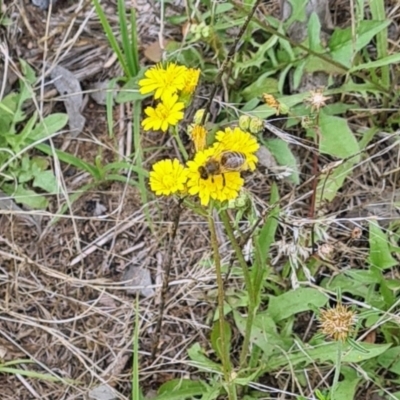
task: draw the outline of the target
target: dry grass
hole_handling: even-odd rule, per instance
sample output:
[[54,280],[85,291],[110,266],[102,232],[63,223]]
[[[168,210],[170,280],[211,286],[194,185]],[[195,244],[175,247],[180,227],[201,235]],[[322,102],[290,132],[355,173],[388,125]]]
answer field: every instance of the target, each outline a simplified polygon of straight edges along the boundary
[[[138,192],[119,183],[105,185],[85,194],[63,215],[59,215],[59,205],[91,177],[61,165],[60,177],[66,190],[63,197],[53,199],[49,212],[40,213],[40,227],[32,226],[17,212],[0,210],[0,357],[5,360],[27,359],[34,360],[36,369],[64,379],[63,384],[25,378],[20,375],[0,375],[1,399],[81,399],[92,386],[105,382],[118,390],[121,399],[128,399],[130,392],[135,289],[124,282],[124,271],[132,265],[150,270],[156,295],[140,300],[140,377],[146,391],[171,378],[192,373],[185,350],[197,341],[207,346],[211,312],[215,306],[215,273],[209,266],[210,248],[206,224],[187,210],[182,214],[170,284],[170,292],[163,325],[161,348],[156,360],[149,359],[159,300],[167,238],[174,201],[153,201],[149,207],[152,224],[150,229]],[[121,73],[89,1],[71,2],[69,6],[57,6],[50,18],[36,8],[19,1],[8,4],[8,13],[14,23],[6,32],[7,45],[1,47],[2,56],[7,60],[6,76],[20,75],[14,61],[21,56],[43,74],[42,86],[38,91],[38,104],[44,104],[44,115],[58,109],[56,92],[43,81],[53,66],[60,64],[74,72],[86,89],[94,81],[116,76]],[[330,227],[325,241],[336,248],[332,270],[321,270],[321,276],[365,262],[366,254],[362,240],[350,241],[353,226],[362,228],[369,216],[383,221],[398,215],[393,204],[398,196],[396,185],[398,178],[398,138],[382,133],[374,146],[370,147],[335,201],[319,213],[319,224]],[[129,107],[121,107],[116,111],[117,129],[115,141],[107,137],[105,109],[90,102],[84,111],[88,126],[80,137],[69,144],[68,151],[92,162],[102,145],[104,162],[129,155]],[[275,268],[279,269],[286,257],[278,252],[283,243],[290,242],[294,224],[304,233],[310,229],[307,217],[311,192],[306,184],[296,189],[284,181],[278,181],[284,220],[281,224],[281,241],[275,245]],[[139,20],[139,36],[143,44],[154,42],[159,32],[159,9],[150,7],[147,0],[138,0]],[[248,188],[252,192],[260,216],[265,212],[271,183],[274,178],[259,171],[248,179]],[[296,138],[306,146],[293,146],[301,165],[302,180],[307,181],[312,175],[312,153],[308,151],[306,139]],[[369,114],[352,121],[354,131],[362,132],[368,124]],[[221,231],[219,239],[226,263],[231,258],[225,235]],[[111,0],[106,7],[112,27],[118,24],[115,9]],[[287,378],[278,376],[272,381],[283,394],[287,388]],[[299,331],[309,332],[307,325],[313,323],[306,320],[299,323]],[[147,138],[149,145],[160,144],[162,137]],[[241,289],[233,277],[229,284],[232,289]],[[56,138],[55,145],[62,146],[65,138]],[[154,153],[146,162],[152,163],[159,153]],[[393,17],[399,18],[394,2]],[[332,160],[321,158],[321,166]],[[166,142],[167,151],[175,150]]]

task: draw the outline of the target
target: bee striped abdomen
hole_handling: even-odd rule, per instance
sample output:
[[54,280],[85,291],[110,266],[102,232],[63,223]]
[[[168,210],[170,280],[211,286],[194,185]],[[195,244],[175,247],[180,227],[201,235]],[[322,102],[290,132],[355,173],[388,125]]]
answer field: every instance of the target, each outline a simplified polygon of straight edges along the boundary
[[231,151],[226,151],[221,154],[220,163],[221,161],[221,166],[226,170],[235,171],[242,170],[246,163],[246,157],[244,153]]

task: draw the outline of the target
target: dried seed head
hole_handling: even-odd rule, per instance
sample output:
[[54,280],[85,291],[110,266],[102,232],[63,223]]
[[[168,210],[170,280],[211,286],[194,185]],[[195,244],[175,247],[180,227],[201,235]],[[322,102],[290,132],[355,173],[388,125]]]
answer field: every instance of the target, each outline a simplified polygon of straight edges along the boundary
[[319,111],[320,109],[321,108],[326,106],[326,105],[325,101],[330,99],[330,97],[325,97],[323,93],[324,93],[324,88],[320,88],[320,89],[310,91],[310,97],[307,98],[306,101],[311,107],[311,112]]
[[345,341],[354,330],[354,326],[356,319],[356,314],[345,306],[341,304],[337,304],[335,308],[328,309],[321,311],[319,318],[320,324],[320,328],[322,333],[330,337],[336,341]]
[[266,93],[265,92],[262,96],[264,103],[270,107],[275,109],[276,111],[276,115],[285,114],[289,113],[289,109],[287,105],[278,101],[274,96]]
[[310,91],[310,96],[306,99],[305,100],[311,107],[311,111],[314,112],[321,110],[319,109],[323,107],[327,104],[325,102],[331,98],[332,97],[325,97],[323,94],[323,88],[321,88],[314,91]]

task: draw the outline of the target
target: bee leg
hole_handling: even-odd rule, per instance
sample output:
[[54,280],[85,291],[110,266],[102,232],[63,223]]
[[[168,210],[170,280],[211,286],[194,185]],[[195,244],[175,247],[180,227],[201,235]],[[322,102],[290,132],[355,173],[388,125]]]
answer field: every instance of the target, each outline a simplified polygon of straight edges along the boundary
[[223,183],[223,187],[227,186],[226,185],[225,176],[226,175],[222,174]]

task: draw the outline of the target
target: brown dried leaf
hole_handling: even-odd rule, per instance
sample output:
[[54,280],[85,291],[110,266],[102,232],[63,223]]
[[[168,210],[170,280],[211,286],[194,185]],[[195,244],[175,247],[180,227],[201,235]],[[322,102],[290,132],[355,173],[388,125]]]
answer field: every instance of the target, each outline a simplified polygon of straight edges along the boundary
[[144,54],[147,59],[155,63],[160,62],[162,59],[163,51],[170,41],[166,40],[167,41],[163,41],[163,47],[160,46],[160,41],[157,40],[146,47],[144,51]]
[[81,115],[80,111],[83,101],[82,89],[79,81],[74,74],[65,68],[57,65],[52,71],[51,76],[54,81],[55,86],[60,95],[65,96],[63,99],[67,113],[69,117],[69,126],[73,137],[77,137],[83,130],[86,119]]

